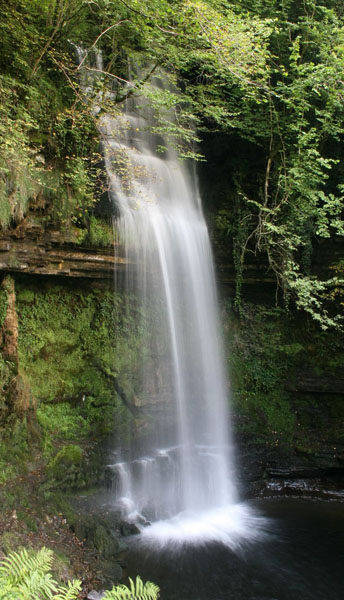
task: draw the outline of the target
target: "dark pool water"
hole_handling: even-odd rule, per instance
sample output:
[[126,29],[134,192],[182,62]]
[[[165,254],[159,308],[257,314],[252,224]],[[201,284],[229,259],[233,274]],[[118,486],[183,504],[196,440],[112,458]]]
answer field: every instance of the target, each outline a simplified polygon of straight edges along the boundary
[[165,550],[157,552],[148,548],[138,548],[134,542],[128,555],[128,575],[140,574],[143,579],[153,581],[160,586],[162,600],[344,600],[344,503],[319,502],[287,499],[289,500],[266,500],[252,502],[252,507],[267,518],[266,535],[258,542],[253,543],[234,552],[222,546],[215,544],[200,548],[185,548],[177,551]]

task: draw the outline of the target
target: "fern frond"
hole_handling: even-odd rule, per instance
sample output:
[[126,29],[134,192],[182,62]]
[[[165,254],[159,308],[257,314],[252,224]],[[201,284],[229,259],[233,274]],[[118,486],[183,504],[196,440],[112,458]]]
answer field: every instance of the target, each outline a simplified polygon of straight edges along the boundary
[[81,590],[81,581],[79,580],[73,580],[72,582],[68,582],[67,584],[67,588],[60,586],[57,591],[57,595],[54,596],[54,600],[75,600],[78,596],[78,594]]
[[53,594],[56,590],[56,583],[53,579],[51,573],[42,574],[37,571],[35,571],[21,583],[16,586],[16,590],[20,598],[31,600],[37,600],[41,598],[52,598]]
[[24,549],[19,552],[13,552],[7,557],[3,561],[0,566],[0,578],[7,580],[14,585],[18,585],[34,572],[44,575],[51,569],[53,558],[53,552],[47,548],[43,547],[37,554],[33,555]]
[[115,586],[111,591],[106,592],[103,600],[158,600],[160,592],[159,588],[156,584],[149,582],[143,583],[142,579],[137,575],[135,582],[129,577],[129,587],[122,585]]
[[28,557],[28,552],[25,550],[23,550],[19,553],[13,552],[7,557],[5,557],[0,567],[0,575],[1,579],[5,579],[11,581],[14,585],[22,580],[25,574],[29,572],[29,566],[27,565]]
[[18,595],[14,590],[13,592],[13,587],[9,584],[5,582],[3,582],[0,578],[0,600],[18,600]]
[[52,567],[53,561],[54,556],[53,551],[43,546],[36,554],[29,556],[28,565],[30,570],[34,570],[41,574],[48,573]]
[[18,552],[11,552],[3,561],[0,566],[0,577],[10,579],[15,584],[21,582],[28,573],[36,572],[43,575],[48,572],[51,568],[53,560],[53,552],[47,548],[41,548],[37,554],[31,554],[25,549]]
[[122,585],[115,586],[111,591],[107,591],[104,596],[103,600],[134,600],[132,595],[130,591],[126,586]]
[[[4,559],[0,565],[0,600],[49,600],[55,598],[55,592],[62,592],[62,588],[57,590],[57,585],[50,571],[53,559],[53,551],[44,547],[37,553],[29,552],[25,549],[19,552],[12,552],[8,557]],[[61,600],[74,600],[79,590],[77,586],[76,593],[72,595],[72,586],[68,587]]]

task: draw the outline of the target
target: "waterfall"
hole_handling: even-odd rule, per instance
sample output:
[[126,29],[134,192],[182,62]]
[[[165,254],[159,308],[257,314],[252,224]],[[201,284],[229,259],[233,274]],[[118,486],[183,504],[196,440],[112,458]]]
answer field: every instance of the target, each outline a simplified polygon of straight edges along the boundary
[[[109,183],[109,193],[115,208],[114,222],[116,234],[125,248],[128,266],[126,276],[127,296],[136,295],[140,300],[146,334],[142,339],[142,368],[132,376],[140,382],[138,394],[143,405],[148,407],[146,416],[148,431],[131,457],[119,456],[116,462],[108,466],[113,482],[114,503],[129,518],[142,525],[142,537],[163,544],[219,540],[230,546],[237,543],[238,538],[255,536],[250,512],[245,506],[237,504],[228,408],[229,392],[226,378],[213,262],[208,232],[202,209],[196,176],[186,163],[180,161],[167,139],[149,131],[154,122],[149,103],[132,95],[119,115],[104,114],[99,119],[102,147]],[[167,149],[160,155],[156,149],[162,145]],[[97,55],[97,69],[103,70]]]

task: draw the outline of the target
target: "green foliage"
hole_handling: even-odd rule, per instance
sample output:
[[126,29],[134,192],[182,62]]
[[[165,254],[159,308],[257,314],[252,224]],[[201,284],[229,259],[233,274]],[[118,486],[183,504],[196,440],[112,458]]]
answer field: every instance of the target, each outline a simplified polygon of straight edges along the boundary
[[238,429],[243,432],[251,432],[262,442],[292,450],[296,446],[307,446],[312,453],[326,440],[340,439],[341,433],[341,425],[343,417],[343,403],[333,397],[318,393],[315,398],[314,393],[298,392],[298,381],[318,380],[321,387],[321,378],[339,380],[344,357],[344,348],[342,336],[335,330],[321,331],[313,320],[304,318],[299,314],[288,313],[283,309],[243,302],[240,318],[232,312],[228,312],[224,324],[228,332],[229,364],[231,373],[234,413]]
[[17,553],[13,552],[0,563],[0,598],[3,600],[35,600],[51,599],[60,600],[76,600],[81,589],[81,582],[77,580],[68,583],[67,586],[59,586],[50,572],[53,564],[53,551],[43,547],[38,553],[29,552],[24,549]]
[[[309,313],[324,329],[340,325],[342,318],[331,305],[333,289],[343,285],[343,279],[330,277],[323,279],[310,272],[313,243],[344,234],[341,153],[339,144],[344,132],[343,125],[342,82],[340,74],[343,68],[343,15],[330,1],[319,5],[312,0],[302,4],[292,2],[278,6],[272,2],[255,3],[253,10],[261,16],[268,14],[273,18],[273,28],[269,41],[270,58],[267,63],[269,79],[260,97],[243,97],[234,92],[228,104],[232,106],[232,117],[226,122],[240,138],[247,141],[243,148],[252,153],[249,142],[255,144],[261,155],[253,173],[247,174],[248,164],[237,165],[233,188],[237,201],[222,207],[217,223],[221,231],[234,236],[234,251],[239,245],[239,288],[243,262],[248,251],[266,256],[287,301],[293,298],[297,307]],[[233,219],[236,223],[235,232],[232,226]],[[242,240],[243,229],[247,233]]]
[[72,220],[85,219],[94,202],[94,187],[98,182],[95,164],[99,159],[97,152],[98,134],[95,122],[79,91],[73,72],[76,66],[71,59],[71,45],[68,36],[87,35],[88,3],[81,0],[57,3],[50,2],[42,3],[12,0],[5,7],[0,29],[0,47],[2,75],[0,79],[0,140],[0,227],[7,228],[11,221],[19,222],[27,211],[29,200],[34,201],[39,194],[51,200],[50,218],[64,225]]
[[0,427],[0,484],[4,484],[12,477],[18,473],[18,464],[21,465],[20,470],[25,468],[25,462],[28,457],[29,451],[28,437],[27,422],[25,418],[23,419],[18,418],[12,422],[10,427],[2,424]]
[[129,577],[130,586],[123,585],[115,586],[111,591],[107,591],[104,596],[104,600],[158,600],[160,594],[158,586],[150,582],[143,583],[142,579],[137,575],[135,582]]
[[75,438],[81,439],[90,433],[90,423],[86,418],[82,416],[80,407],[74,407],[64,401],[54,405],[42,403],[37,409],[37,420],[47,437],[53,437],[57,435],[60,439],[69,440]]
[[[230,77],[247,93],[254,95],[255,85],[265,85],[267,74],[265,67],[270,26],[266,19],[238,14],[216,2],[195,0],[177,1],[172,5],[166,0],[145,1],[132,0],[114,3],[97,0],[91,3],[80,0],[41,3],[12,0],[6,7],[0,30],[0,51],[3,58],[2,114],[4,146],[3,195],[1,222],[7,227],[11,218],[22,218],[29,199],[40,191],[52,200],[51,218],[63,225],[74,219],[82,228],[86,225],[101,184],[97,155],[98,121],[104,111],[118,115],[118,105],[129,95],[146,96],[156,111],[157,121],[154,131],[167,134],[185,156],[197,156],[192,144],[198,139],[194,126],[199,116],[209,115],[209,100],[216,98],[213,115],[218,114],[217,121],[223,120],[228,113],[214,84],[218,82],[220,90]],[[202,79],[202,91],[190,83],[188,93],[151,89],[149,81],[159,65],[167,68],[173,80],[188,79],[188,72],[197,72]],[[80,71],[73,55],[73,42],[90,48],[89,57]],[[129,89],[124,86],[128,77],[128,57],[140,65]],[[103,73],[98,73],[93,54],[99,49],[104,49],[105,65]],[[58,185],[46,184],[52,170]],[[38,151],[43,159],[39,166],[34,159]],[[88,86],[89,93],[85,96],[82,86]],[[115,88],[116,98],[107,92]],[[97,115],[94,110],[95,102],[100,110]]]
[[4,321],[6,316],[7,308],[7,293],[3,286],[1,286],[0,289],[0,327],[2,327]]
[[[99,438],[113,431],[126,435],[131,415],[115,391],[111,377],[116,377],[128,400],[139,395],[138,381],[140,368],[144,365],[146,350],[142,343],[144,323],[137,301],[133,299],[130,309],[125,305],[122,296],[107,290],[98,290],[52,285],[40,286],[39,291],[35,284],[16,284],[17,294],[17,308],[19,320],[19,352],[21,368],[25,373],[30,384],[32,396],[38,401],[36,416],[38,425],[35,443],[39,442],[46,460],[52,456],[57,443],[62,443],[87,440],[91,436]],[[133,372],[137,374],[137,379],[129,374]]]
[[269,439],[281,439],[285,442],[291,443],[294,429],[295,419],[290,403],[289,397],[284,388],[287,375],[293,360],[303,348],[299,342],[288,339],[285,329],[283,312],[279,309],[273,309],[245,304],[243,308],[239,327],[231,328],[233,337],[230,346],[230,367],[233,379],[233,386],[235,410],[249,418],[254,428]]
[[63,467],[67,467],[75,465],[79,465],[82,459],[82,450],[79,446],[75,445],[68,445],[61,449],[54,458],[50,464],[51,471],[58,473],[59,469]]
[[74,444],[63,447],[47,465],[47,474],[50,484],[56,485],[61,489],[70,489],[76,487],[82,487],[84,483],[80,469],[83,456],[83,452],[81,448]]
[[[21,220],[26,209],[28,201],[38,188],[39,170],[34,159],[34,148],[29,144],[29,130],[36,128],[37,124],[26,109],[18,103],[18,95],[15,91],[15,83],[11,77],[1,76],[0,81],[0,203],[0,225],[2,229],[7,228],[12,218],[16,221]],[[25,89],[20,92],[29,93]]]
[[[53,600],[76,600],[81,590],[81,582],[77,580],[68,582],[66,586],[59,586],[53,577],[51,572],[53,565],[54,555],[51,550],[43,547],[36,553],[24,549],[19,552],[13,552],[0,563],[0,600]],[[143,583],[138,575],[135,582],[129,578],[130,587],[123,585],[115,586],[112,590],[105,593],[104,600],[159,600],[159,587],[150,582]]]
[[82,236],[79,236],[78,243],[82,245],[100,248],[104,247],[108,247],[112,245],[114,240],[113,227],[104,221],[94,216],[90,216],[88,223],[88,231],[85,230]]
[[[12,0],[6,4],[0,26],[0,138],[0,227],[4,228],[22,219],[30,204],[37,207],[44,197],[44,220],[65,230],[67,239],[78,237],[80,243],[108,246],[112,238],[109,228],[94,217],[94,206],[105,187],[100,167],[99,132],[104,111],[118,117],[121,105],[129,96],[144,97],[157,115],[153,133],[167,135],[183,157],[199,158],[195,145],[206,131],[223,132],[235,145],[238,140],[245,156],[250,152],[252,160],[234,161],[233,152],[221,154],[231,178],[223,183],[232,189],[223,201],[216,221],[223,235],[231,238],[238,275],[238,300],[243,264],[248,251],[265,256],[286,299],[311,315],[325,329],[342,323],[334,302],[344,285],[342,276],[322,278],[311,271],[312,247],[320,241],[343,235],[343,155],[344,113],[343,102],[344,28],[342,11],[332,0],[278,3],[273,0],[235,0],[229,5],[219,0],[129,0],[119,2],[74,0],[66,2]],[[160,78],[163,68],[171,82],[170,89],[151,88],[152,77]],[[80,69],[74,57],[75,43],[89,49],[87,58]],[[100,74],[96,51],[103,50],[104,68]],[[119,155],[118,168],[124,178],[128,166]],[[79,230],[79,236],[72,235],[72,228]]]

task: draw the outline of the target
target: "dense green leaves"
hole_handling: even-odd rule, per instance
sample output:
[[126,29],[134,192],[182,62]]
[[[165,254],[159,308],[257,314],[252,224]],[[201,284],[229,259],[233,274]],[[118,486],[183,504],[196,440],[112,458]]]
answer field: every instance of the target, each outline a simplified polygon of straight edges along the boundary
[[[344,24],[340,10],[336,11],[331,1],[322,6],[310,0],[302,5],[292,2],[285,3],[278,9],[274,2],[254,3],[255,11],[266,15],[270,6],[274,24],[269,43],[270,58],[268,62],[269,76],[268,90],[262,89],[262,99],[236,96],[229,101],[237,104],[231,124],[237,134],[260,147],[264,157],[265,167],[260,162],[259,169],[255,172],[256,184],[252,187],[252,177],[248,181],[243,172],[235,181],[235,189],[239,199],[239,208],[234,204],[226,206],[217,222],[223,232],[233,228],[229,223],[229,219],[241,219],[237,229],[241,236],[237,250],[239,267],[243,262],[247,251],[265,254],[286,297],[295,299],[297,306],[304,309],[324,327],[337,325],[340,317],[334,314],[326,301],[333,286],[343,284],[331,277],[326,281],[318,279],[310,272],[312,245],[317,239],[343,236],[343,171],[340,165],[341,155],[338,142],[342,142],[344,117],[342,100],[344,91],[343,72],[343,40]],[[242,239],[242,230],[246,229],[246,239]],[[303,260],[307,253],[309,258],[307,262]]]
[[[106,184],[100,168],[98,120],[105,111],[118,115],[119,106],[129,95],[144,96],[153,107],[157,118],[153,132],[166,134],[182,156],[199,158],[195,143],[200,143],[205,131],[222,132],[239,140],[243,147],[255,146],[257,164],[243,164],[230,173],[232,193],[222,205],[217,221],[223,232],[239,232],[234,242],[239,270],[248,250],[265,255],[286,297],[292,298],[325,327],[336,324],[338,320],[328,304],[332,289],[343,285],[337,280],[319,281],[310,272],[312,245],[319,239],[343,235],[343,192],[344,180],[342,144],[344,129],[344,31],[343,10],[332,0],[315,1],[237,0],[92,0],[51,0],[39,1],[8,0],[0,26],[1,102],[0,199],[0,225],[4,227],[23,218],[29,203],[43,195],[48,219],[67,229],[74,223],[81,231],[89,229],[95,204]],[[161,77],[162,69],[169,74],[170,88],[157,90],[150,85],[151,77]],[[80,67],[76,61],[75,44],[90,51]],[[96,57],[99,50],[103,51],[104,65],[102,71]],[[232,157],[221,156],[223,163],[232,169]]]

